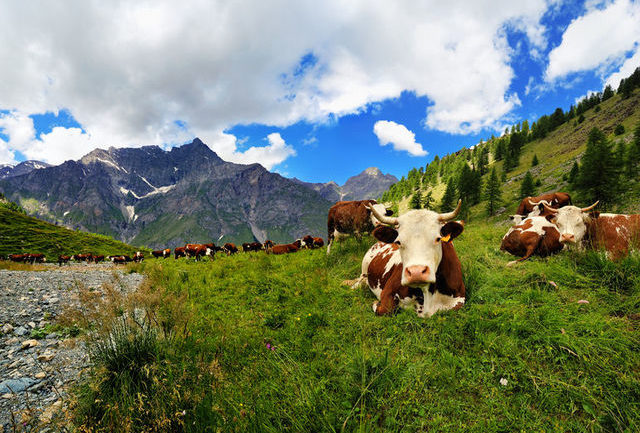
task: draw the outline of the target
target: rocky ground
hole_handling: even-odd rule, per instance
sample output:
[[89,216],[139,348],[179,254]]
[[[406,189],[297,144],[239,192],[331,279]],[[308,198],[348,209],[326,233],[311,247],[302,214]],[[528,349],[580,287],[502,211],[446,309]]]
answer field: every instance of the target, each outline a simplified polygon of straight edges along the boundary
[[4,432],[31,430],[36,431],[53,431],[47,426],[50,419],[64,406],[67,388],[73,384],[88,365],[88,359],[84,344],[73,328],[61,329],[53,326],[65,307],[72,306],[81,307],[78,295],[80,288],[100,290],[105,283],[111,284],[119,290],[127,291],[136,289],[144,278],[138,274],[127,274],[109,264],[89,265],[84,264],[59,268],[54,265],[45,267],[45,271],[14,271],[0,270],[0,426]]

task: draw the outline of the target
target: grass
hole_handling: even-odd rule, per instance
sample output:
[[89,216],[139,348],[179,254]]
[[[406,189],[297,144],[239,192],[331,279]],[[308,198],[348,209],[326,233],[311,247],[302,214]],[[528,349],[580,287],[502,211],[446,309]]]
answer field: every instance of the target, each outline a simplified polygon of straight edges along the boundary
[[[59,255],[70,255],[78,253],[91,253],[99,255],[133,254],[138,248],[123,243],[106,236],[71,230],[63,227],[54,225],[9,209],[0,205],[0,256],[5,256],[10,254],[33,253],[41,253],[45,254],[49,262],[56,262]],[[4,263],[0,263],[1,269],[7,269],[20,270],[21,268]]]
[[[420,319],[411,311],[402,311],[391,317],[376,317],[370,308],[374,299],[368,289],[353,290],[340,283],[359,275],[361,259],[371,242],[351,240],[337,245],[327,259],[324,249],[280,256],[251,253],[205,261],[148,260],[129,269],[146,273],[148,284],[116,312],[114,322],[144,311],[146,323],[154,325],[150,343],[145,345],[152,356],[134,356],[143,360],[144,381],[133,378],[129,364],[95,357],[91,376],[76,389],[73,421],[81,430],[96,431],[359,431],[556,431],[631,432],[640,429],[640,315],[640,258],[635,255],[614,264],[597,253],[566,252],[546,259],[535,258],[513,269],[504,265],[513,258],[497,250],[506,227],[487,222],[470,224],[456,243],[468,290],[467,305],[460,311],[441,312],[428,319]],[[103,332],[97,341],[124,342],[112,347],[112,357],[134,358],[131,343],[147,328],[132,324],[126,337],[114,339],[112,330]]]

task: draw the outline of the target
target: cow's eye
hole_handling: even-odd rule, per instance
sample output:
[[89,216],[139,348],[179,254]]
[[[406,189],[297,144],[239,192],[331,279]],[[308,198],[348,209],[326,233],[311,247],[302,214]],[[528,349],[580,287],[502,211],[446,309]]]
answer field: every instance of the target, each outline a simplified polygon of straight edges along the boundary
[[442,238],[441,237],[437,237],[435,240],[436,243],[441,241]]

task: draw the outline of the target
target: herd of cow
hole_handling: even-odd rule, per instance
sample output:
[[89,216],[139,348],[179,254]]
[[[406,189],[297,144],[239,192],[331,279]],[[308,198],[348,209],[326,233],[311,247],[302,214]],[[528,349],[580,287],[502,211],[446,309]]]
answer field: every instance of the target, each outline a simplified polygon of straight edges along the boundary
[[[461,234],[464,229],[463,221],[453,221],[461,209],[461,200],[453,212],[439,213],[424,209],[409,211],[398,217],[393,217],[393,212],[372,200],[355,202],[339,202],[330,209],[328,224],[329,234],[328,255],[334,238],[350,234],[359,235],[368,231],[378,240],[364,255],[359,279],[347,282],[355,288],[366,283],[378,300],[372,307],[377,315],[391,314],[396,308],[414,309],[420,317],[430,316],[439,310],[458,309],[463,306],[466,298],[461,265],[451,241]],[[592,211],[598,202],[584,208],[573,206],[569,194],[558,192],[523,199],[515,215],[510,216],[513,224],[501,241],[501,250],[522,258],[508,263],[509,266],[528,259],[533,255],[548,256],[571,246],[604,250],[610,259],[616,260],[628,254],[631,248],[640,248],[640,215],[608,214]]]
[[[337,238],[352,235],[359,237],[369,232],[379,241],[369,249],[363,258],[360,277],[348,283],[354,288],[366,283],[378,300],[372,307],[377,315],[391,314],[397,308],[414,309],[420,317],[428,317],[440,310],[459,309],[464,305],[466,297],[461,265],[452,242],[464,229],[464,221],[454,221],[461,208],[461,200],[452,212],[438,213],[427,209],[411,210],[397,217],[393,217],[393,212],[374,200],[340,201],[329,209],[327,256]],[[523,199],[515,215],[509,216],[513,223],[502,239],[500,249],[521,258],[508,263],[508,267],[528,259],[533,255],[546,256],[556,253],[570,246],[604,249],[611,259],[616,260],[627,254],[631,248],[640,248],[640,215],[608,214],[592,211],[599,202],[585,208],[573,207],[569,193],[557,192]],[[263,251],[273,254],[292,253],[304,248],[313,249],[324,246],[323,239],[308,235],[289,244],[275,244],[270,241],[241,244],[241,250],[247,252]],[[210,244],[190,244],[173,249],[174,259],[182,257],[200,259],[206,256],[213,258],[218,251],[229,256],[241,251],[234,243],[227,243],[220,247]],[[61,265],[71,260],[99,263],[106,257],[89,254],[77,254],[73,256],[60,256],[57,262]],[[47,261],[43,254],[13,254],[7,258],[13,261],[35,263]],[[145,258],[143,252],[136,252],[134,256],[120,255],[107,257],[114,263],[140,262]],[[152,256],[165,259],[171,256],[171,249],[152,251]]]

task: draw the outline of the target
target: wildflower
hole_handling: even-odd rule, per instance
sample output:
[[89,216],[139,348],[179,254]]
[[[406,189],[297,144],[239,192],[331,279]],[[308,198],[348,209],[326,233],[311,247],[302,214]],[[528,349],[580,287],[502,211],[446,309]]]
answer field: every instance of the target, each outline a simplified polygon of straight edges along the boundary
[[301,320],[300,317],[297,317],[296,320],[299,321]]
[[308,315],[309,317],[313,315],[311,314],[310,312]]
[[501,378],[500,380],[500,384],[503,386],[507,386],[508,382],[509,381],[505,378]]

